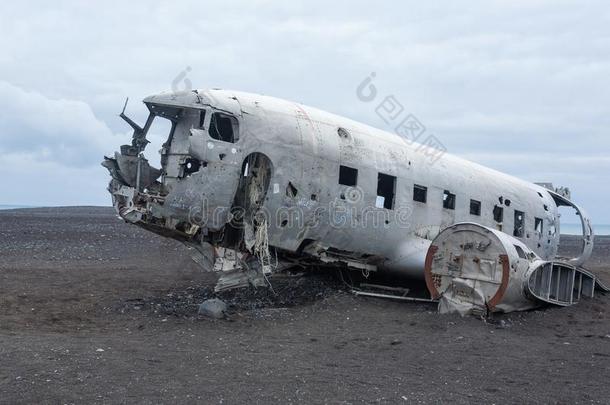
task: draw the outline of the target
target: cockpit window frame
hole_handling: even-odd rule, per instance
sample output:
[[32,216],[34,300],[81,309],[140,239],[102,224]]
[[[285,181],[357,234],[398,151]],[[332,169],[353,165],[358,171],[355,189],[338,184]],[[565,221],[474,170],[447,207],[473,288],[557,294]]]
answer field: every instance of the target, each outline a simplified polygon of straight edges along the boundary
[[[218,141],[230,143],[236,143],[240,140],[239,127],[239,122],[237,118],[232,115],[217,111],[212,110],[210,116],[209,121],[207,124],[207,131],[209,136],[214,139]],[[218,126],[217,121],[218,117],[230,120],[232,136],[230,139],[225,136],[228,134],[221,134],[218,130]],[[213,135],[214,130],[217,132]]]

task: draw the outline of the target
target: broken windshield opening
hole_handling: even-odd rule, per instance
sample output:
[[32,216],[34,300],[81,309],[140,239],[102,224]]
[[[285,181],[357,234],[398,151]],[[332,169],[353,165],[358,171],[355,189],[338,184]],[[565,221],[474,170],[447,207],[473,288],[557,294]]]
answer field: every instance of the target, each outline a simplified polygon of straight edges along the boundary
[[168,119],[161,116],[155,116],[150,126],[146,135],[147,140],[150,142],[147,146],[145,155],[149,162],[152,166],[161,169],[162,167],[162,157],[163,153],[162,150],[166,144],[169,145],[171,136],[173,131],[174,123]]
[[215,112],[212,115],[210,123],[209,132],[210,137],[222,141],[227,142],[234,143],[238,140],[237,120],[233,117],[220,113]]

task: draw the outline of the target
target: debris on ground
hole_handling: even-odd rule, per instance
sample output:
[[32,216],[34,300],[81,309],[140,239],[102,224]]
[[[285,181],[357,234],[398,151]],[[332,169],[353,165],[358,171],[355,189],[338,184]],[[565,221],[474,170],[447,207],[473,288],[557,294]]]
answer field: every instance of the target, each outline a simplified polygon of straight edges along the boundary
[[200,304],[214,299],[224,302],[226,306],[224,313],[229,315],[240,312],[272,308],[285,308],[312,303],[347,290],[345,286],[334,273],[321,273],[305,274],[301,276],[275,276],[270,281],[274,289],[262,287],[248,287],[225,291],[215,292],[212,285],[189,287],[185,290],[170,291],[163,296],[158,296],[142,298],[132,298],[124,301],[118,311],[127,312],[134,310],[148,310],[161,315],[171,315],[179,317],[191,317],[200,314]]

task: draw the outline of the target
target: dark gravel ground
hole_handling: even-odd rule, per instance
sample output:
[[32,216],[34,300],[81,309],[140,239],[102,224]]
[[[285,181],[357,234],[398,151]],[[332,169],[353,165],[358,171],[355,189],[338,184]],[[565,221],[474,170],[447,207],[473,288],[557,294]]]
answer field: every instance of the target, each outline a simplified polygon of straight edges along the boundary
[[[223,293],[231,312],[227,320],[210,320],[196,315],[197,304],[213,294],[214,274],[201,272],[180,244],[120,222],[109,208],[84,207],[0,211],[0,403],[9,403],[415,403],[609,403],[610,391],[610,343],[609,296],[600,296],[569,308],[550,308],[498,316],[491,320],[436,314],[434,305],[405,303],[353,297],[332,274],[273,280],[278,296],[259,290]],[[598,237],[590,268],[610,284],[610,237]],[[565,237],[563,251],[573,250],[577,240]]]

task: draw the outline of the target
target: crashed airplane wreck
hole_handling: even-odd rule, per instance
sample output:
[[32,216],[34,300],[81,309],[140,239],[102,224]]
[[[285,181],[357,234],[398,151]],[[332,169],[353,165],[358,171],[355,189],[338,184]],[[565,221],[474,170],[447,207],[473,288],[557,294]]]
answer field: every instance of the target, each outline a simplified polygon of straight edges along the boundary
[[[179,240],[190,248],[194,260],[206,270],[220,272],[217,290],[247,286],[267,287],[271,275],[293,267],[336,267],[365,273],[383,272],[425,279],[432,300],[438,300],[440,312],[478,313],[503,312],[533,308],[545,303],[566,306],[593,295],[596,288],[603,288],[595,276],[582,267],[593,249],[593,230],[588,216],[570,200],[569,190],[533,184],[447,154],[431,164],[430,152],[393,134],[321,110],[266,96],[222,90],[163,93],[143,99],[150,115],[142,127],[121,112],[121,117],[134,129],[132,141],[102,163],[112,175],[109,187],[115,209],[123,220],[163,236]],[[560,229],[558,206],[574,207],[582,222],[582,249],[575,258],[557,258]],[[144,156],[148,132],[154,120],[168,120],[172,126],[162,147],[160,167],[153,167]]]

